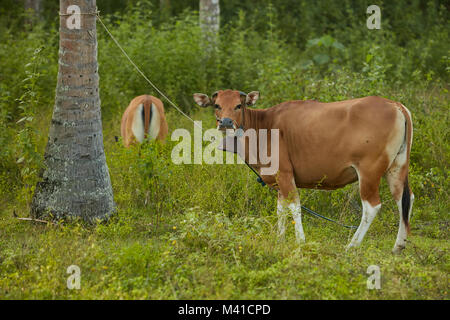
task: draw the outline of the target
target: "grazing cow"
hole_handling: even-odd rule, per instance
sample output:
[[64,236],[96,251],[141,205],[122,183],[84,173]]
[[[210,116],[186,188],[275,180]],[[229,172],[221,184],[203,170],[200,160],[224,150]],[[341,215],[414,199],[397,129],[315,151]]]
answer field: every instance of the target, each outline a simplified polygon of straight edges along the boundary
[[[288,101],[267,109],[251,109],[246,106],[254,105],[260,94],[256,91],[247,94],[238,91],[227,90],[214,93],[211,98],[204,94],[196,93],[193,98],[199,106],[214,106],[218,129],[223,130],[243,128],[244,130],[279,129],[279,169],[276,175],[262,175],[263,182],[278,189],[278,228],[280,235],[284,234],[285,228],[284,213],[288,208],[294,217],[296,236],[300,242],[305,239],[301,221],[301,209],[297,188],[310,188],[331,190],[339,188],[358,180],[363,210],[361,223],[347,248],[359,246],[381,206],[379,188],[381,177],[385,177],[400,212],[399,230],[393,252],[398,253],[405,247],[407,234],[409,230],[409,221],[414,197],[408,185],[408,171],[413,132],[411,114],[403,104],[380,97],[372,96],[337,102],[325,103],[314,101]],[[251,167],[260,172],[261,166],[259,161]],[[249,149],[246,145],[245,160],[249,160]]]
[[164,107],[162,101],[154,96],[146,95],[141,95],[132,100],[122,116],[121,125],[121,133],[124,145],[127,147],[136,142],[142,143],[144,139],[148,136],[152,139],[157,139],[163,142],[167,136],[168,130],[168,126],[165,118]]

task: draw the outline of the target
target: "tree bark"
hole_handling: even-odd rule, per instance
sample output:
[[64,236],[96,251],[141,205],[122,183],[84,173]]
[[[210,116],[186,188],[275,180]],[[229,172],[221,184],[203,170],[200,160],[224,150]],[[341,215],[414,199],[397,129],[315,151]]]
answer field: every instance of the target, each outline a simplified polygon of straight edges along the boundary
[[171,5],[170,0],[160,0],[160,12],[161,20],[163,21],[170,17],[171,7]]
[[216,45],[217,37],[220,25],[220,11],[219,0],[200,0],[199,7],[199,14],[200,26],[203,32],[205,40],[207,43],[207,47],[213,47]]
[[[51,216],[55,218],[80,217],[87,221],[107,218],[115,209],[112,188],[104,151],[99,91],[99,81],[97,57],[96,15],[91,14],[82,14],[78,16],[81,22],[79,29],[71,29],[67,23],[68,15],[60,15],[59,66],[55,102],[46,150],[44,155],[45,167],[37,184],[31,206],[31,213],[34,218]],[[60,13],[66,14],[68,5],[77,5],[82,13],[94,13],[96,9],[96,0],[60,0]]]
[[34,10],[37,15],[39,15],[40,14],[42,1],[40,0],[25,0],[24,4],[25,10]]

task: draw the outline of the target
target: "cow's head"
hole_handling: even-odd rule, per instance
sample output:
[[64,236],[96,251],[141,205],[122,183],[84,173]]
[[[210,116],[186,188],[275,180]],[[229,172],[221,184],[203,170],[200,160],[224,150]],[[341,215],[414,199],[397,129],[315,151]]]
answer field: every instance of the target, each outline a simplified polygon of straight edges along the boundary
[[229,90],[221,90],[212,94],[211,98],[205,94],[199,93],[195,93],[193,96],[195,101],[199,106],[204,107],[211,106],[215,108],[215,112],[217,129],[224,131],[228,129],[233,129],[235,130],[244,125],[244,108],[247,106],[254,105],[259,97],[259,92],[253,91],[248,94],[239,91]]

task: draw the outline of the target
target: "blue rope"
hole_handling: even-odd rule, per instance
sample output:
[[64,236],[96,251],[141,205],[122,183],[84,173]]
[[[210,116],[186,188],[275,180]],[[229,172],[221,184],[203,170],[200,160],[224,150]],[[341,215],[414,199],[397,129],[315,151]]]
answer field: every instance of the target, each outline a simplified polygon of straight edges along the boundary
[[330,218],[328,218],[319,214],[308,208],[302,205],[301,206],[302,210],[303,209],[312,215],[317,217],[320,218],[325,219],[325,220],[333,222],[343,227],[351,229],[355,229],[358,227],[356,226],[350,225],[346,225],[339,222]]
[[[319,214],[312,210],[302,205],[301,204],[301,208],[305,210],[308,213],[318,218],[320,218],[328,221],[333,222],[343,227],[350,229],[354,229],[358,228],[358,226],[348,225],[343,224],[337,221]],[[262,180],[261,176],[257,173],[255,169],[253,168],[245,161],[245,163],[257,176],[257,182],[261,184],[262,187],[266,186],[266,183]]]

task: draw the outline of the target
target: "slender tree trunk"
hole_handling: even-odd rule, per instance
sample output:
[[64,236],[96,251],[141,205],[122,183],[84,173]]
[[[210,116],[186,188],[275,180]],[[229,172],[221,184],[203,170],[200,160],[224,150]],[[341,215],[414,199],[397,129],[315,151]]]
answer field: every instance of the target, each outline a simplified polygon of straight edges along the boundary
[[171,5],[170,0],[160,0],[160,14],[162,22],[168,18],[170,17],[171,7]]
[[205,40],[207,43],[207,47],[215,47],[217,40],[217,35],[219,30],[220,22],[220,11],[219,0],[200,0],[199,7],[199,15],[200,25],[202,29],[204,36]]
[[30,28],[32,28],[35,22],[40,19],[41,15],[42,7],[42,0],[19,0],[23,3],[24,7],[24,8],[28,15],[25,19],[25,25]]
[[[31,213],[33,217],[45,217],[50,215],[56,218],[75,217],[81,217],[87,221],[91,221],[108,217],[115,209],[110,178],[104,152],[99,92],[99,80],[97,58],[96,15],[82,14],[72,16],[60,15],[59,67],[54,108],[45,155],[45,168],[36,187],[31,206]],[[79,7],[81,13],[93,13],[96,9],[96,0],[60,0],[60,12],[66,14],[68,6],[75,5]],[[67,22],[78,16],[80,20],[79,28]]]
[[24,5],[25,9],[27,10],[31,9],[35,11],[35,13],[39,14],[41,10],[42,1],[40,0],[25,0]]

